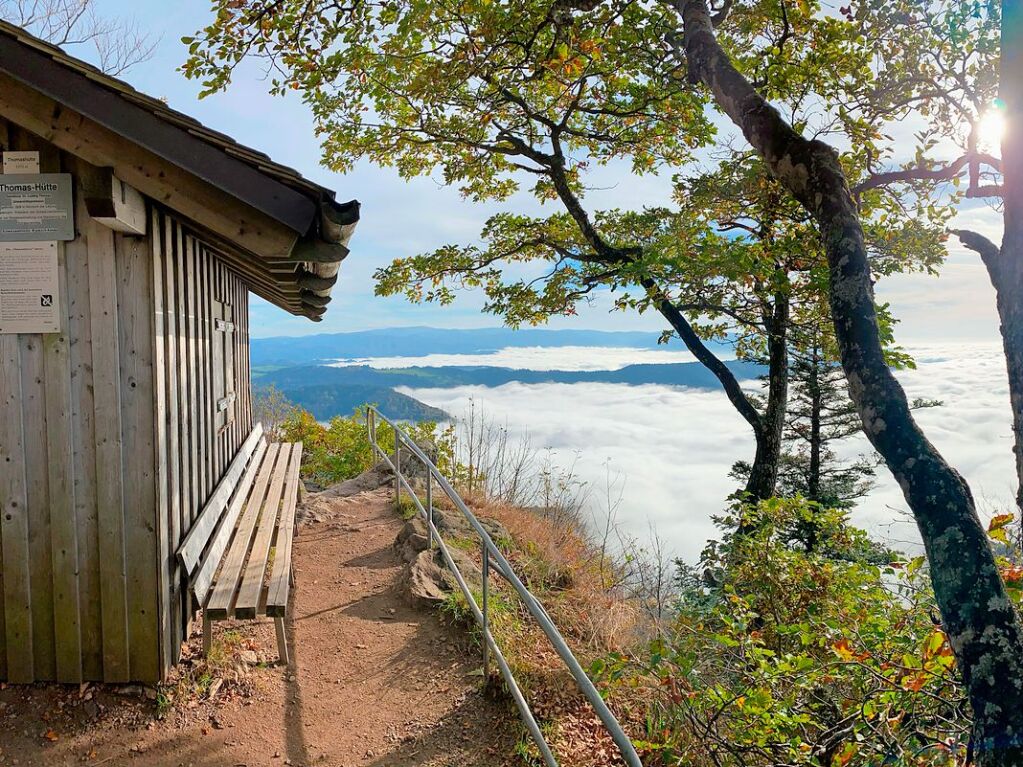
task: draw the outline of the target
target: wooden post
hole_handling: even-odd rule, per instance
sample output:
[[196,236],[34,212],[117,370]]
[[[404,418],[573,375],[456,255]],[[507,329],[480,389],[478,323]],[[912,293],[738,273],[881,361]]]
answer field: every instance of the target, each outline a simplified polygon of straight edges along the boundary
[[284,617],[274,617],[279,654],[279,661],[281,665],[285,666],[289,665],[290,661],[284,622]]

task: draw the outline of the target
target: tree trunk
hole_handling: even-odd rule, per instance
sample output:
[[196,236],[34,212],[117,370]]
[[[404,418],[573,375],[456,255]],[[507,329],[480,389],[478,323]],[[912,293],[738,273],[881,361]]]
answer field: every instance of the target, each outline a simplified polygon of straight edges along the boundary
[[775,296],[773,310],[767,319],[769,368],[768,373],[768,393],[766,406],[757,440],[757,450],[744,494],[751,500],[761,500],[772,497],[775,493],[783,444],[784,428],[788,402],[788,346],[789,300],[787,295],[780,292]]
[[[772,346],[772,353],[768,414],[761,416],[725,363],[709,350],[680,311],[664,294],[651,278],[641,280],[641,285],[653,299],[658,310],[669,323],[695,358],[712,372],[721,384],[730,402],[753,430],[756,450],[750,474],[743,494],[751,500],[763,500],[774,495],[778,472],[787,399],[787,376],[784,372],[787,365],[787,347],[784,335],[788,319],[788,305],[786,300],[784,312],[784,325],[779,351]],[[782,376],[775,375],[775,356],[782,361]]]
[[1017,506],[1023,512],[1023,129],[1023,78],[1019,75],[1023,69],[1023,3],[1019,0],[1005,0],[1002,5],[1000,99],[1005,107],[1007,128],[1002,143],[1002,185],[1004,234],[1001,248],[982,235],[972,231],[954,230],[964,245],[980,254],[996,292],[1000,327],[1006,361],[1013,419],[1014,453],[1018,486],[1016,498]]
[[[1014,417],[1014,446],[1018,481],[1017,502],[1023,510],[1023,2],[1019,0],[1003,0],[1002,9],[1000,97],[1006,111],[1006,129],[1002,143],[1003,194],[1004,206],[1004,234],[996,272],[991,274],[998,296],[998,306],[1009,377],[1011,403]],[[993,265],[988,264],[989,273]]]
[[822,394],[819,379],[822,361],[818,347],[815,342],[812,351],[812,364],[810,378],[808,385],[810,397],[810,429],[809,448],[810,452],[807,482],[807,492],[809,500],[817,502],[821,501],[821,463],[822,443],[821,432]]
[[[773,496],[776,483],[781,444],[780,432],[773,446],[773,426],[766,428],[761,415],[751,402],[730,370],[701,340],[684,315],[652,278],[646,276],[639,281],[658,310],[698,361],[714,374],[721,384],[730,402],[753,430],[756,443],[756,452],[750,477],[745,493],[755,499],[764,499]],[[564,158],[559,145],[555,142],[555,155],[534,157],[536,161],[548,166],[557,193],[585,239],[597,253],[598,260],[609,265],[630,263],[641,251],[631,248],[620,248],[608,244],[593,225],[572,188],[565,173]],[[781,404],[781,429],[784,419],[784,409],[787,402]],[[788,309],[786,302],[786,321]],[[787,390],[784,396],[787,401]]]
[[917,522],[929,562],[936,599],[970,699],[974,715],[973,750],[979,765],[1023,765],[1023,638],[967,484],[929,442],[912,417],[906,396],[885,362],[874,303],[870,269],[859,215],[835,151],[822,142],[799,135],[734,67],[716,40],[705,0],[671,0],[683,18],[683,39],[690,76],[708,86],[718,106],[728,115],[790,193],[813,215],[819,227],[830,267],[829,297],[838,344],[852,399],[862,419],[864,431],[898,481]]
[[[1001,249],[985,237],[973,232],[959,230],[955,232],[966,246],[980,254],[996,293],[996,301],[1000,322],[1000,330],[1006,362],[1013,420],[1014,441],[1013,446],[1017,479],[1016,503],[1018,508],[1023,512],[1023,273],[1023,236],[1013,231],[1014,225],[1010,223],[1006,204],[1005,219],[1005,233]],[[1004,186],[1008,188],[1010,184],[1007,180]]]

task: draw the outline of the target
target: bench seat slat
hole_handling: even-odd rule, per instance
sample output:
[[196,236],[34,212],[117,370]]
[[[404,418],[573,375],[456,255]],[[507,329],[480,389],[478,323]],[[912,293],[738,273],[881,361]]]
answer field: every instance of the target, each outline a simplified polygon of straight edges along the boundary
[[270,546],[279,515],[286,474],[288,470],[292,444],[286,443],[281,446],[268,492],[263,505],[256,533],[252,543],[249,556],[242,573],[242,577],[234,611],[235,617],[243,619],[251,619],[257,616],[266,572]]
[[232,538],[236,522],[248,496],[250,489],[258,474],[261,462],[267,449],[267,443],[261,439],[246,470],[239,482],[206,554],[198,569],[192,577],[191,588],[196,601],[201,607],[205,604],[224,554]]
[[258,517],[280,446],[275,442],[268,448],[262,462],[257,480],[249,498],[222,566],[206,608],[207,615],[212,619],[225,619],[232,615],[232,605]]
[[293,539],[295,524],[295,519],[300,479],[300,470],[303,446],[299,441],[294,445],[289,466],[283,506],[278,529],[273,566],[267,593],[266,614],[272,617],[285,617],[289,597]]
[[250,460],[258,446],[262,442],[263,428],[261,423],[257,423],[239,450],[224,476],[208,500],[177,551],[177,555],[186,572],[191,576],[199,565],[203,551],[207,548],[211,536],[217,528],[218,523],[248,465]]

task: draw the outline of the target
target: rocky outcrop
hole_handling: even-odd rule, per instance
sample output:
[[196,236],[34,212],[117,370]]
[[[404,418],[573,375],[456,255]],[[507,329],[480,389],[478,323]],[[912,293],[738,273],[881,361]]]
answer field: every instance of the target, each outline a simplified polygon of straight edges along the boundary
[[403,578],[403,584],[413,600],[429,603],[436,603],[443,602],[454,589],[456,585],[450,573],[438,562],[440,555],[436,551],[422,550],[407,564]]
[[355,477],[325,489],[320,495],[327,497],[347,497],[378,489],[394,481],[394,474],[384,461],[380,461],[370,469]]
[[[457,582],[447,567],[439,548],[430,549],[426,522],[418,516],[407,521],[396,538],[394,548],[406,565],[402,583],[413,599],[429,602],[443,601],[457,586]],[[478,540],[478,536],[463,515],[456,511],[434,509],[434,524],[446,541]],[[448,545],[449,554],[462,574],[470,584],[479,583],[481,576],[480,567],[468,551],[458,545]],[[508,537],[505,529],[496,522],[484,521],[483,526],[495,541]]]

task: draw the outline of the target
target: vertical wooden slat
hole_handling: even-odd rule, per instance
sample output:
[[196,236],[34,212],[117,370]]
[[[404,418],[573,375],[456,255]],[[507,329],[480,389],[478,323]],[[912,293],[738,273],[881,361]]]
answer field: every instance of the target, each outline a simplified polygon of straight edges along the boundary
[[200,285],[202,328],[202,349],[201,372],[204,388],[204,397],[200,407],[203,413],[204,471],[208,478],[211,490],[218,484],[220,478],[215,475],[214,461],[215,439],[213,433],[215,422],[210,404],[213,397],[213,385],[211,373],[212,345],[211,334],[212,321],[211,317],[212,303],[210,279],[211,257],[204,247],[200,247]]
[[[164,273],[164,336],[166,343],[166,354],[162,371],[166,379],[167,409],[167,449],[169,506],[169,544],[172,551],[181,539],[182,501],[182,484],[178,387],[178,328],[175,257],[176,253],[176,223],[168,216],[164,216],[164,243],[163,259]],[[170,641],[171,657],[175,657],[180,640],[182,620],[181,605],[182,596],[181,579],[177,564],[172,557],[169,562],[170,572],[170,604],[171,626]]]
[[123,494],[120,359],[117,295],[117,270],[113,231],[89,219],[85,225],[89,246],[88,273],[94,381],[96,486],[98,513],[98,545],[102,626],[102,679],[107,682],[124,682],[129,680],[124,498]]
[[[228,355],[226,362],[228,384],[227,388],[230,394],[235,394],[235,399],[228,409],[228,415],[227,450],[229,455],[234,453],[235,430],[237,423],[237,367],[236,363],[237,357],[237,332],[233,329],[229,334],[227,347]],[[230,315],[230,321],[236,329],[237,326],[237,313],[236,309],[237,303],[236,281],[232,272],[227,270],[227,288],[231,310]]]
[[[175,250],[174,256],[176,281],[177,319],[177,341],[178,345],[176,378],[178,395],[179,461],[181,476],[181,513],[179,537],[171,541],[172,548],[177,549],[191,525],[192,516],[195,512],[192,501],[194,480],[191,459],[192,424],[193,414],[189,398],[188,313],[186,258],[186,237],[181,224],[176,222],[174,238]],[[173,648],[176,656],[180,643],[183,639],[190,613],[188,592],[185,586],[186,574],[180,569],[176,577],[180,586],[180,616]]]
[[221,480],[216,474],[216,444],[215,433],[216,421],[212,401],[215,397],[213,371],[213,306],[212,281],[213,255],[203,249],[203,279],[202,286],[204,297],[204,342],[205,348],[204,363],[204,376],[206,380],[207,397],[203,405],[207,427],[205,437],[207,444],[207,469],[215,485]]
[[243,380],[241,369],[241,353],[242,343],[241,322],[242,308],[244,297],[244,288],[240,280],[236,275],[232,275],[234,296],[233,303],[233,320],[235,324],[234,339],[234,348],[232,358],[234,369],[234,385],[235,401],[233,405],[234,416],[232,446],[231,450],[232,456],[241,444],[242,420],[240,416],[242,404],[242,392],[241,387]]
[[189,406],[189,455],[191,482],[191,505],[189,519],[189,529],[206,499],[201,495],[201,480],[199,470],[199,460],[200,423],[198,415],[197,354],[196,337],[197,339],[196,280],[194,256],[195,242],[190,235],[186,240],[183,256],[185,270],[187,324],[187,364],[186,368]]
[[[168,380],[166,375],[168,322],[167,318],[165,248],[165,216],[154,209],[152,216],[151,237],[153,252],[153,378],[155,394],[156,496],[157,530],[160,534],[160,557],[159,561],[160,585],[159,624],[161,666],[170,663],[174,597],[172,593],[171,578],[175,570],[176,562],[169,543],[173,536],[170,526],[174,516],[171,506],[172,495],[169,445],[170,433]],[[132,672],[136,674],[136,645],[132,643]]]
[[[7,680],[7,647],[5,605],[6,599],[5,594],[3,544],[5,507],[8,502],[0,499],[0,680]],[[11,391],[4,387],[0,392],[0,420],[13,422],[23,418],[20,397],[13,399]],[[8,482],[6,472],[11,469],[4,454],[4,442],[0,442],[0,488],[7,488]],[[7,122],[0,117],[0,151],[8,151],[11,147]],[[4,380],[4,359],[15,350],[6,350],[2,345],[4,341],[0,336],[0,380]],[[18,366],[13,365],[6,375],[11,375],[16,371],[20,377],[20,359]],[[28,514],[26,489],[24,493],[26,504],[25,514]],[[22,484],[27,484],[27,478]]]
[[[82,677],[82,643],[80,621],[78,554],[78,533],[75,515],[73,437],[72,413],[71,370],[67,312],[63,310],[61,318],[62,332],[43,336],[44,371],[46,386],[46,432],[51,519],[52,567],[57,681],[78,683]],[[68,296],[65,247],[58,246],[58,258],[61,296]]]
[[[192,507],[192,480],[190,454],[191,428],[192,416],[188,394],[188,329],[187,290],[185,246],[185,236],[181,226],[176,225],[174,240],[175,246],[174,257],[177,309],[177,358],[176,381],[179,402],[178,419],[181,478],[181,517],[180,534],[182,538],[191,525]],[[180,538],[173,541],[175,549],[180,542]]]
[[247,290],[239,278],[238,283],[238,299],[235,310],[237,330],[236,366],[238,371],[237,387],[238,395],[238,403],[236,414],[240,434],[247,434],[249,430],[248,421],[246,414],[247,408],[248,388],[246,378],[247,364],[246,327],[245,329],[247,310]]
[[[234,329],[235,316],[232,305],[225,308],[225,315],[229,323],[229,330],[224,331],[225,337],[224,341],[225,359],[224,363],[225,377],[225,395],[229,397],[237,397],[237,383],[235,361],[235,348],[237,334]],[[226,427],[224,437],[226,456],[226,460],[230,460],[234,452],[234,431],[236,424],[236,399],[230,401],[227,408],[224,412]],[[229,281],[228,285],[233,301],[233,282]]]
[[[224,361],[225,357],[223,332],[217,330],[214,323],[213,337],[214,341],[214,353],[213,368],[215,384],[215,390],[214,400],[224,396]],[[222,412],[217,411],[214,424],[216,431],[216,455],[215,472],[218,478],[222,477],[225,463],[224,456],[224,439],[221,428],[223,424]],[[223,271],[221,263],[215,259],[213,293],[218,303],[214,315],[215,319],[224,319],[223,303],[225,298],[223,291]],[[216,408],[217,402],[212,404]]]
[[244,322],[243,332],[244,344],[244,351],[242,359],[244,374],[245,414],[245,432],[251,431],[254,425],[252,411],[251,346],[249,322],[250,318],[250,299],[247,288],[244,292],[242,317]]
[[[162,378],[154,373],[155,355],[159,348],[154,325],[161,317],[155,310],[163,310],[157,285],[160,274],[151,249],[160,242],[158,225],[154,219],[148,240],[118,235],[115,241],[118,295],[117,299],[120,360],[119,382],[121,406],[121,448],[124,505],[125,545],[129,555],[126,562],[128,642],[130,679],[142,681],[157,681],[169,659],[169,630],[161,630],[161,595],[167,587],[171,557],[164,532],[167,524],[165,509],[166,495],[159,501],[158,483],[163,471],[157,458],[156,443],[157,427],[163,428],[161,405],[157,396]],[[165,655],[160,641],[165,638],[168,644]]]
[[[32,625],[32,641],[34,658],[33,671],[36,680],[56,680],[55,640],[52,567],[52,543],[50,520],[48,457],[46,444],[45,381],[43,350],[43,336],[39,334],[18,334],[21,369],[21,404],[25,439],[24,454],[28,511],[28,534],[30,565]],[[39,139],[23,129],[12,128],[10,136],[12,148],[27,150],[39,149]]]
[[5,650],[5,676],[9,681],[17,683],[31,682],[34,678],[32,631],[30,560],[28,537],[28,513],[25,478],[23,425],[21,411],[21,388],[18,337],[8,334],[0,335],[0,453],[0,545],[2,549]]
[[[73,516],[76,527],[77,579],[81,657],[81,677],[61,681],[99,680],[103,679],[102,660],[102,628],[95,423],[95,396],[93,350],[105,343],[106,339],[92,337],[89,263],[103,248],[102,240],[93,243],[84,196],[79,182],[74,201],[77,238],[64,245],[67,290],[61,292],[68,323],[66,329],[70,367],[70,407]],[[81,182],[93,172],[92,167],[69,156],[64,156],[63,168]],[[41,168],[45,173],[63,169],[55,149],[43,145],[40,152]],[[105,254],[112,259],[112,249]],[[52,385],[48,376],[47,389]]]
[[193,344],[192,359],[193,378],[195,390],[195,447],[200,507],[204,507],[209,498],[211,487],[208,483],[208,476],[205,470],[205,412],[201,405],[205,400],[205,392],[202,371],[203,338],[201,276],[199,257],[199,244],[195,239],[190,238],[189,254],[192,291],[193,333],[191,339]]
[[35,661],[34,671],[38,680],[56,680],[56,669],[52,566],[52,552],[46,435],[45,392],[42,334],[22,334],[17,337],[20,349],[22,414],[25,435],[35,435],[26,441],[24,449],[29,526],[29,547],[31,559],[33,638]]
[[[8,502],[0,502],[0,680],[7,680],[7,647],[6,624],[6,588],[4,578],[4,525],[2,520],[6,516],[5,507]],[[0,487],[7,488],[6,472],[10,470],[4,455],[4,448],[0,444]],[[15,419],[9,417],[5,410],[10,404],[0,391],[0,418],[13,421]],[[2,368],[4,352],[2,346],[3,342],[0,338],[0,368]],[[3,380],[3,373],[0,369],[0,380]],[[20,411],[20,402],[17,407]]]

